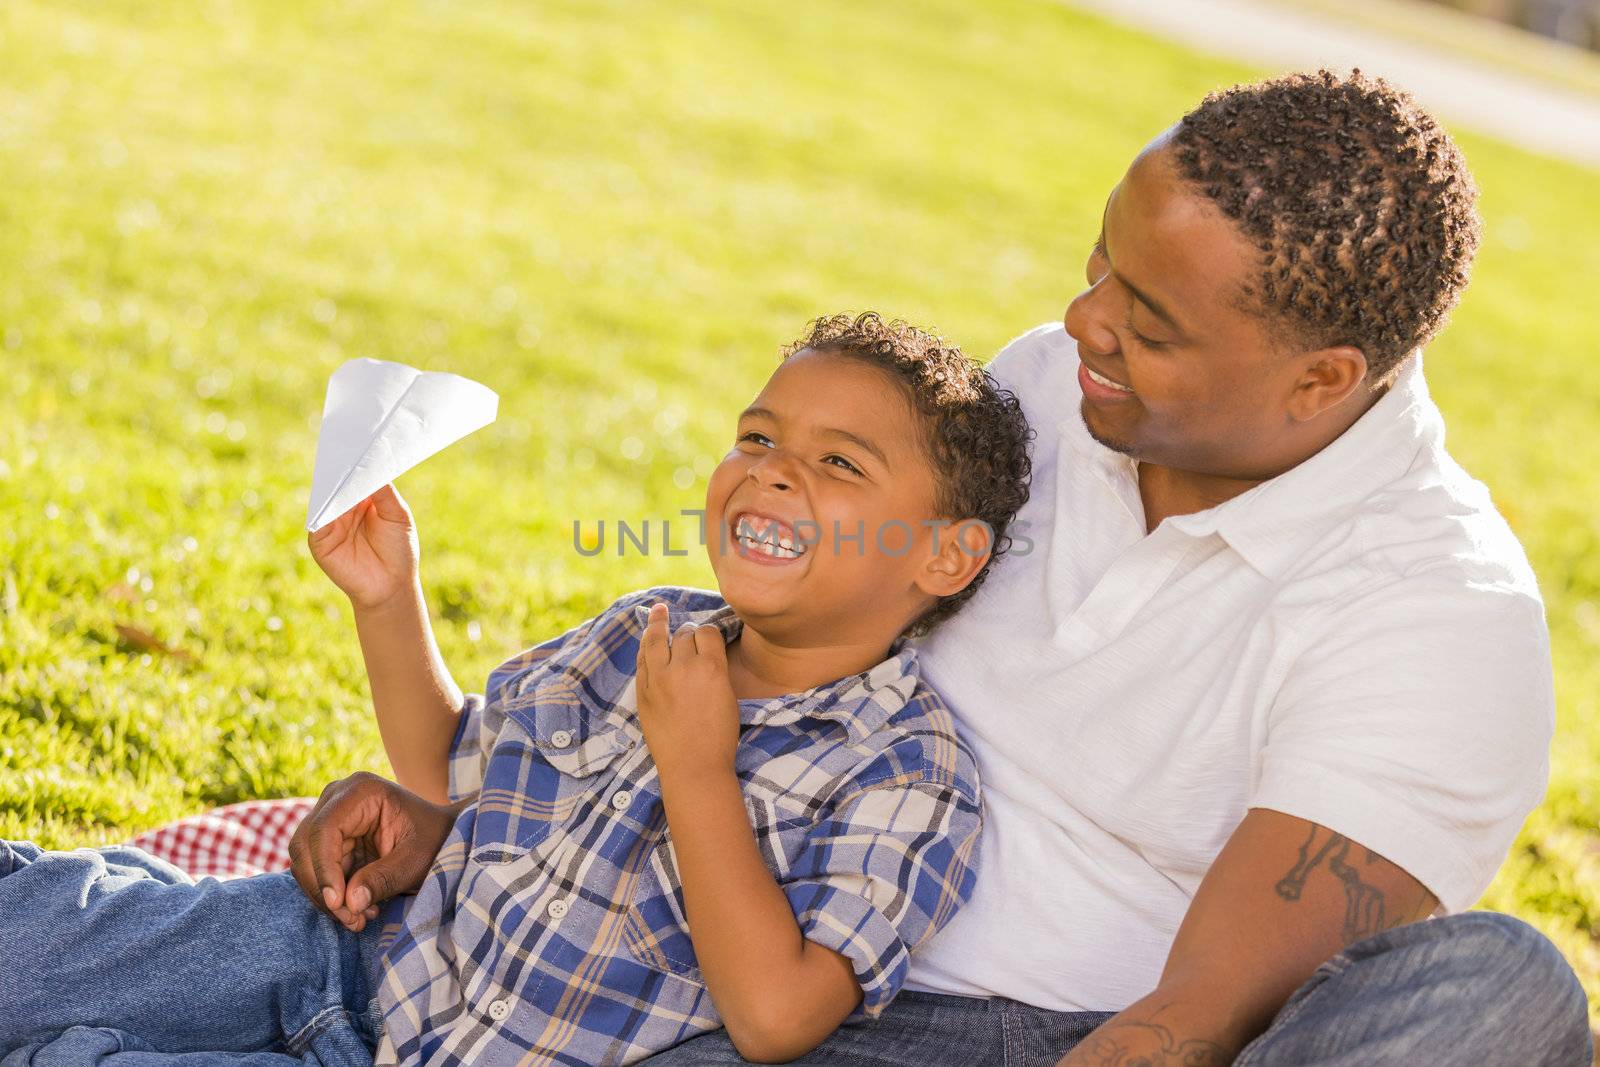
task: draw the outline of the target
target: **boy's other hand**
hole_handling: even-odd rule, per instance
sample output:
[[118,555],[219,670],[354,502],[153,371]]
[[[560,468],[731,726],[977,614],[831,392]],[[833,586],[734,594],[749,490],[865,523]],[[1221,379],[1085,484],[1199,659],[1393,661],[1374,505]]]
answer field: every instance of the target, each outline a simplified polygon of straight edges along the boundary
[[728,674],[725,640],[716,625],[682,626],[675,635],[667,634],[667,606],[657,603],[651,608],[637,657],[636,680],[638,715],[647,745],[663,778],[732,771],[739,734],[739,711]]
[[387,898],[419,888],[464,803],[436,805],[386,779],[364,771],[327,785],[313,810],[296,829],[289,846],[292,874],[311,901],[353,931],[359,931],[379,913],[376,905]]
[[384,486],[342,516],[307,537],[311,552],[318,565],[360,610],[380,607],[413,586],[418,572],[419,544],[411,512],[392,484]]

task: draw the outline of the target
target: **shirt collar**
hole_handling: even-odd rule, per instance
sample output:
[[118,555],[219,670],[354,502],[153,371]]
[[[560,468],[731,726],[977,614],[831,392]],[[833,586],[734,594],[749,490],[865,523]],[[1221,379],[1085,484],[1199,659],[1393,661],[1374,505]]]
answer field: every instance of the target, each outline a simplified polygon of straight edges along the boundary
[[[748,725],[785,726],[806,718],[837,722],[846,727],[854,739],[861,739],[881,728],[890,716],[910,701],[918,682],[916,649],[903,637],[895,639],[886,658],[871,668],[797,693],[767,698],[739,699],[741,723]],[[673,634],[683,623],[717,625],[727,643],[741,634],[743,623],[730,604],[693,611],[668,602],[668,631]],[[646,602],[633,608],[641,635],[646,624],[650,605]]]
[[[1210,509],[1166,519],[1162,525],[1196,538],[1217,534],[1262,575],[1275,580],[1329,525],[1345,519],[1374,493],[1404,475],[1422,451],[1442,448],[1445,430],[1442,416],[1427,390],[1420,351],[1405,362],[1391,389],[1342,434],[1317,453],[1286,472]],[[1107,481],[1136,479],[1136,466],[1130,459],[1092,440],[1075,411],[1078,426],[1073,436],[1083,456],[1096,464]]]

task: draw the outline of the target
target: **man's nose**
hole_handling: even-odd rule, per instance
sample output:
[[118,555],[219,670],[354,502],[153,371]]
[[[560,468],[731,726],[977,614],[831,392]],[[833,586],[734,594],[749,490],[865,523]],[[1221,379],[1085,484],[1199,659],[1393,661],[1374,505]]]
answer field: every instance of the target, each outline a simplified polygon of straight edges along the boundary
[[1119,352],[1119,344],[1112,326],[1114,311],[1108,306],[1106,285],[1103,281],[1080,292],[1069,304],[1064,319],[1065,331],[1083,348],[1100,355],[1113,356]]

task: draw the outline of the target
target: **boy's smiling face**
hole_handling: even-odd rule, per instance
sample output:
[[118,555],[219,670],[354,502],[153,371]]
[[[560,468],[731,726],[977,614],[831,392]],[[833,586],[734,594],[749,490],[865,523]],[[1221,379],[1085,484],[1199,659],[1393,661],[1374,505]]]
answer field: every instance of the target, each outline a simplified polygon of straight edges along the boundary
[[954,546],[953,528],[934,529],[936,485],[916,414],[902,384],[887,371],[838,353],[805,349],[784,360],[737,422],[734,446],[710,477],[706,502],[707,550],[722,594],[744,620],[772,638],[810,644],[861,637],[886,629],[891,638],[942,595],[933,544],[947,555]]

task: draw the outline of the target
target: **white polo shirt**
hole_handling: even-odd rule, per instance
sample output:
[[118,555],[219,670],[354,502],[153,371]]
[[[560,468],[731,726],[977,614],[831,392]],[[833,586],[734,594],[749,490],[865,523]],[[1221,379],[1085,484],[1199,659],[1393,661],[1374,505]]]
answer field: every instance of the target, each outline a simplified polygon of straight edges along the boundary
[[1468,908],[1485,889],[1545,787],[1554,717],[1550,653],[1542,603],[1527,558],[1482,486],[1445,453],[1443,423],[1414,357],[1393,388],[1336,441],[1292,470],[1206,511],[1168,518],[1147,536],[1133,461],[1094,442],[1081,420],[1075,344],[1056,323],[1019,337],[990,364],[991,373],[1018,396],[1036,432],[1031,498],[1019,517],[1018,542],[962,611],[917,643],[924,677],[950,701],[978,757],[988,811],[974,899],[914,957],[908,988],[967,995],[1001,995],[1055,1010],[1120,1010],[1154,988],[1180,921],[1214,857],[1251,806],[1310,819],[1376,851],[1422,881],[1450,912]]

